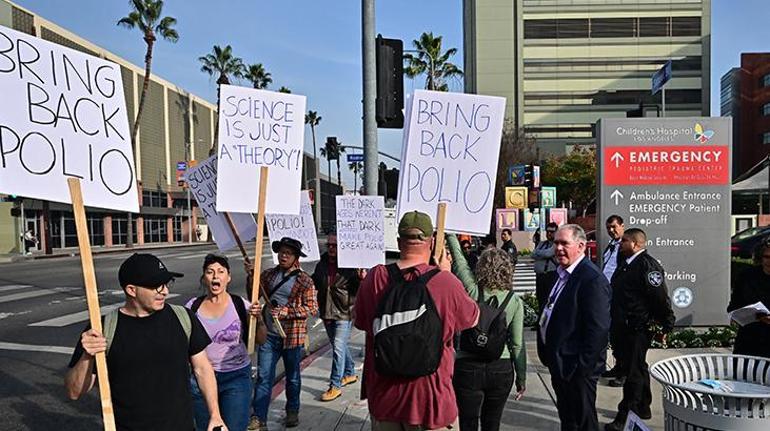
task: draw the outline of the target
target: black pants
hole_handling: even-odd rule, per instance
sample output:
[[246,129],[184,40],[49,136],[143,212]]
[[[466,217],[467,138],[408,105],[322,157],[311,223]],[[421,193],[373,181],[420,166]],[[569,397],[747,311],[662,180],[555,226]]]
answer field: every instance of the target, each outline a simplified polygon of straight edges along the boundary
[[649,368],[646,362],[646,355],[651,343],[652,335],[646,330],[637,331],[629,329],[621,340],[622,363],[627,377],[623,389],[623,398],[618,406],[618,418],[622,420],[626,418],[628,411],[633,411],[641,416],[649,415],[652,401],[650,382]]
[[627,365],[623,363],[623,358],[628,355],[623,351],[626,347],[627,342],[624,342],[628,334],[628,328],[622,325],[611,325],[609,334],[610,344],[612,348],[612,355],[615,360],[615,368],[618,368],[624,377],[627,373]]
[[459,412],[459,419],[460,431],[477,431],[481,422],[481,431],[495,431],[499,430],[501,418],[505,405],[512,388],[514,379],[514,370],[510,359],[501,359],[490,362],[485,362],[468,359],[460,359],[455,364],[453,383]]
[[536,297],[538,301],[538,316],[540,316],[547,303],[549,296],[557,278],[556,271],[553,271],[541,274],[536,274]]
[[569,380],[562,380],[551,370],[552,382],[557,398],[557,407],[562,431],[599,431],[599,426],[595,404],[596,400],[597,376],[584,377],[576,375]]

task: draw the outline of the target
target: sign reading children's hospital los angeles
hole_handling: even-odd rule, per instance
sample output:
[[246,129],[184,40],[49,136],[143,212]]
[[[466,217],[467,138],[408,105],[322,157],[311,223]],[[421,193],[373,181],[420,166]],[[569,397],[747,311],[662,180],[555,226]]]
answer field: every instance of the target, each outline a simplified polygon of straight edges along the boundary
[[[643,118],[639,119],[602,119],[599,124],[600,196],[597,224],[601,249],[609,240],[603,225],[607,217],[616,213],[624,219],[626,229],[633,227],[640,228],[646,232],[649,253],[659,260],[665,270],[665,280],[676,316],[678,325],[709,325],[726,323],[725,311],[729,295],[730,276],[731,152],[732,123],[730,118]],[[662,274],[651,274],[650,283],[660,283],[663,279]]]
[[133,158],[120,67],[113,63],[6,28],[0,27],[0,149],[0,192],[51,201],[71,203],[66,178],[80,178],[85,205],[137,213],[138,203]]
[[260,166],[268,166],[266,213],[283,214],[299,214],[302,164],[304,137],[304,117],[306,100],[304,96],[226,85],[221,85],[220,101],[218,153],[217,211],[243,212],[250,213],[257,212]]
[[405,131],[405,144],[402,152],[401,173],[399,180],[398,207],[399,219],[405,212],[416,210],[430,214],[435,224],[438,203],[447,202],[446,230],[454,232],[464,232],[484,235],[489,232],[492,214],[494,190],[506,99],[498,97],[417,90],[411,99]]

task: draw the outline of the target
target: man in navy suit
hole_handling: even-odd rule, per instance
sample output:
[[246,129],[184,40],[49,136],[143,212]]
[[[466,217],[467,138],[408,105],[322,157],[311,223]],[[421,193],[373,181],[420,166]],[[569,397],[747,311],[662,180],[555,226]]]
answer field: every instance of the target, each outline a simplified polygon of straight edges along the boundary
[[562,431],[597,431],[599,427],[595,404],[597,380],[605,368],[606,352],[610,322],[610,309],[611,293],[608,281],[599,269],[585,257],[586,237],[584,230],[579,225],[569,224],[560,227],[555,236],[555,257],[559,265],[557,269],[558,278],[552,289],[540,320],[538,335],[538,352],[541,360],[549,369],[557,399],[557,405]]

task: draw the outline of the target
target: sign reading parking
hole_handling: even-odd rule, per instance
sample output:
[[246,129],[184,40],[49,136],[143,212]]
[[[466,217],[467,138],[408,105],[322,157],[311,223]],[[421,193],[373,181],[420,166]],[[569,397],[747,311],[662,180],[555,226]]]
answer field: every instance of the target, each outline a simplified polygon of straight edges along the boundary
[[647,233],[647,249],[665,268],[666,282],[677,319],[677,325],[703,325],[724,324],[728,321],[725,312],[729,296],[730,274],[731,152],[732,125],[729,118],[679,118],[673,119],[642,118],[638,119],[604,119],[599,122],[600,135],[598,144],[600,165],[599,171],[600,195],[597,223],[601,248],[610,241],[602,224],[612,214],[620,215],[624,220],[626,229],[636,226]]

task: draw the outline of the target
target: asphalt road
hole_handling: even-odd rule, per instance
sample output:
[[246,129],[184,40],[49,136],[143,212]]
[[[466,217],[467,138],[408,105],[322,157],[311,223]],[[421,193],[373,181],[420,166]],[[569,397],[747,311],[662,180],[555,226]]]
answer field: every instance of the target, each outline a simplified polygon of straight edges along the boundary
[[[86,397],[78,401],[71,401],[66,398],[63,387],[63,377],[72,351],[87,321],[87,316],[80,259],[76,257],[59,258],[0,264],[0,431],[13,430],[79,430],[102,430],[98,392],[96,388]],[[203,292],[198,283],[204,254],[215,251],[214,245],[183,248],[170,248],[153,250],[171,271],[185,273],[185,277],[177,280],[169,297],[169,303],[181,304]],[[123,303],[124,294],[117,281],[117,273],[120,264],[130,253],[96,254],[94,258],[100,301],[103,313]],[[234,251],[226,254],[230,259],[232,271],[231,291],[242,296],[245,292],[245,277],[240,253]],[[309,321],[311,346],[317,347],[327,342],[323,327],[317,319]],[[273,265],[266,246],[263,253],[263,269]],[[303,264],[303,269],[311,273],[315,263]],[[246,250],[254,250],[251,243]]]

